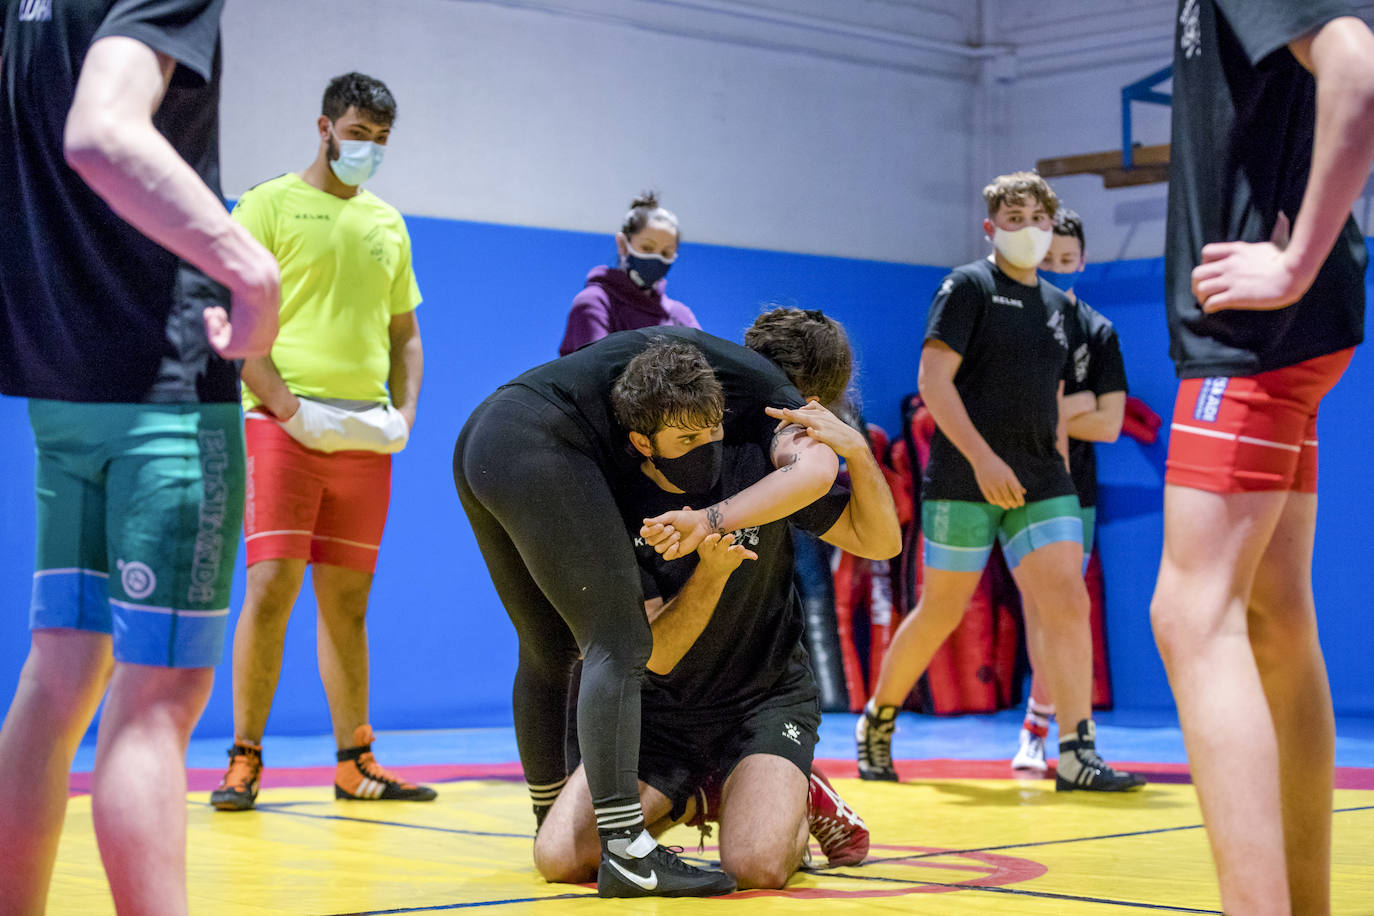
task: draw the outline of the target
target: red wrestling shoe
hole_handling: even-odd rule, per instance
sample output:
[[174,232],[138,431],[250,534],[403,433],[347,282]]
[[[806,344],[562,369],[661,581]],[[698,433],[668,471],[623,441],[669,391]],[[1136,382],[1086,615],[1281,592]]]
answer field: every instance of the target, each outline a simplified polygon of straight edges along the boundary
[[809,832],[817,839],[830,867],[857,865],[865,859],[870,846],[870,834],[863,820],[840,797],[824,774],[813,766],[809,782]]

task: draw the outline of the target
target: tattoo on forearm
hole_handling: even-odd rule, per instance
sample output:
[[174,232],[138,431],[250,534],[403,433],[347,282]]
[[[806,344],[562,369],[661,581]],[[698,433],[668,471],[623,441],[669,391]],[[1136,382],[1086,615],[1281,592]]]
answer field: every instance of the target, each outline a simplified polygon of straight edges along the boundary
[[712,532],[724,535],[725,532],[723,526],[723,508],[728,503],[728,499],[716,505],[706,508],[706,518],[708,526]]
[[787,464],[777,469],[780,472],[784,473],[791,470],[798,462],[800,458],[800,455],[793,453],[787,463]]

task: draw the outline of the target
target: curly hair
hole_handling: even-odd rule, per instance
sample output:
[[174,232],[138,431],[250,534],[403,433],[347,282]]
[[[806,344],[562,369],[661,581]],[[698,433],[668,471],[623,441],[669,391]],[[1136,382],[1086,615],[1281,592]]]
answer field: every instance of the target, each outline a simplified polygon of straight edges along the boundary
[[612,405],[617,419],[626,429],[650,437],[665,427],[672,426],[688,429],[707,429],[722,422],[725,408],[723,388],[701,350],[691,344],[663,337],[654,337],[646,349],[633,358],[615,381],[611,393]]
[[745,346],[766,357],[783,371],[804,396],[815,397],[828,406],[838,404],[848,388],[853,371],[853,357],[848,337],[842,324],[819,311],[780,307],[763,312],[745,333]]
[[1053,217],[1058,209],[1059,203],[1057,196],[1046,181],[1034,171],[1020,171],[999,176],[983,189],[982,194],[987,206],[989,218],[995,217],[999,209],[1004,205],[1017,206],[1026,204],[1033,200],[1041,204],[1049,216]]

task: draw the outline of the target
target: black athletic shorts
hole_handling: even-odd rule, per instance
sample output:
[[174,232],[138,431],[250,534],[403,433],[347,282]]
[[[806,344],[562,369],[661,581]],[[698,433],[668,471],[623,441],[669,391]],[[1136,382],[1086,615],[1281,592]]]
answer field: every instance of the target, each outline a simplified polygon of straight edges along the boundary
[[809,778],[821,715],[813,683],[804,690],[786,689],[769,697],[743,716],[703,722],[645,707],[642,714],[639,768],[640,779],[672,800],[672,819],[680,819],[688,801],[707,777],[715,777],[722,784],[742,758],[756,754],[770,754],[788,759]]

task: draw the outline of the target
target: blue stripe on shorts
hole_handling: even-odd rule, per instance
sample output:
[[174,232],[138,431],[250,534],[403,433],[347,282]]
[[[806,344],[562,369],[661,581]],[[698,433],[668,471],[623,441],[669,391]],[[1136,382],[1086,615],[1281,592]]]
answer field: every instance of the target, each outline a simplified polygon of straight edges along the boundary
[[928,568],[956,572],[981,572],[985,567],[992,550],[991,543],[984,547],[958,547],[939,544],[924,538],[923,555],[923,563]]
[[1002,542],[1003,552],[1010,568],[1016,568],[1024,558],[1035,550],[1053,543],[1068,541],[1082,543],[1083,531],[1082,517],[1077,516],[1062,516],[1030,524],[1010,539]]
[[30,629],[69,628],[109,634],[111,630],[111,614],[107,594],[108,575],[102,571],[73,568],[39,570],[34,573],[30,611]]
[[155,607],[112,599],[115,660],[126,663],[179,668],[213,667],[220,663],[229,615],[228,608],[217,610],[179,610]]

